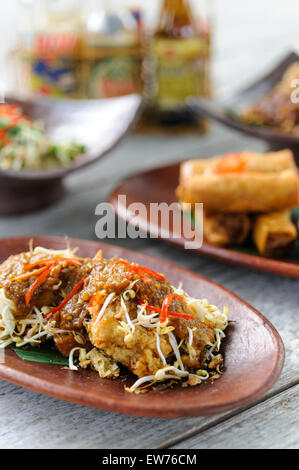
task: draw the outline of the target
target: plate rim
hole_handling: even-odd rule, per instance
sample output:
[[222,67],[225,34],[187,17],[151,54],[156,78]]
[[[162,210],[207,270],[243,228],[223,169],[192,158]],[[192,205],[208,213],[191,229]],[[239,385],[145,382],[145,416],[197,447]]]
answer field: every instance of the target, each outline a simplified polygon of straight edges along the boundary
[[[264,257],[241,252],[223,247],[204,242],[201,248],[190,250],[219,260],[231,264],[242,266],[259,271],[268,273],[281,275],[294,278],[299,278],[299,264],[291,263],[277,259]],[[109,195],[109,201],[112,205],[116,213],[119,217],[128,222],[127,212],[125,207],[121,204],[117,204],[117,195],[125,193],[120,191],[125,184],[132,180],[150,173],[162,171],[168,168],[173,168],[190,159],[188,158],[183,160],[171,162],[165,165],[158,166],[139,172],[133,174],[121,180],[112,190]],[[176,246],[181,247],[186,240],[183,238],[166,238],[159,237],[159,239]],[[140,228],[150,234],[149,225],[144,223],[143,219],[140,219]]]
[[[163,412],[158,408],[147,406],[145,410],[138,402],[137,406],[133,399],[130,404],[126,404],[125,412],[121,407],[117,407],[115,401],[109,402],[108,396],[96,403],[92,404],[79,393],[76,394],[76,387],[65,387],[35,376],[32,382],[32,375],[23,371],[7,367],[0,363],[0,377],[3,379],[36,392],[81,405],[128,415],[158,418],[173,418],[207,416],[242,408],[262,397],[274,384],[278,379],[283,369],[285,358],[285,349],[281,336],[272,323],[264,315],[243,299],[233,292],[217,283],[199,274],[161,258],[132,250],[118,245],[114,245],[98,241],[74,238],[69,238],[70,243],[94,245],[95,250],[107,247],[124,251],[132,256],[136,253],[140,255],[148,262],[155,261],[163,264],[192,276],[218,290],[246,307],[249,311],[260,319],[263,327],[267,329],[268,334],[272,337],[277,352],[273,372],[263,386],[256,389],[249,395],[233,401],[226,401],[206,410],[199,406],[194,410],[193,404],[184,408],[183,412],[177,409]],[[0,238],[0,244],[6,241],[27,243],[32,239],[40,243],[44,242],[50,244],[63,241],[65,237],[36,235],[21,236]],[[9,355],[13,355],[15,362],[22,361],[13,351],[9,351]],[[40,367],[46,367],[40,363],[30,363]],[[57,365],[47,365],[47,367],[62,367]]]

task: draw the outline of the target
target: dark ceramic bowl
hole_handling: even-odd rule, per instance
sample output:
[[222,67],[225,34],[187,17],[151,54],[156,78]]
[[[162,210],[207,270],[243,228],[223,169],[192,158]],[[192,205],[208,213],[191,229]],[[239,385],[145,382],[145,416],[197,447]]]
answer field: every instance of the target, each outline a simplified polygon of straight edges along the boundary
[[277,66],[264,76],[248,87],[235,95],[220,102],[215,102],[204,99],[197,99],[189,98],[188,103],[196,114],[208,117],[217,121],[231,128],[253,137],[262,139],[268,143],[269,149],[274,150],[289,148],[294,152],[297,163],[299,165],[299,137],[290,135],[265,127],[248,124],[237,118],[241,111],[258,101],[260,97],[271,91],[274,86],[280,81],[287,68],[295,61],[299,61],[299,57],[296,53],[292,52],[285,57]]
[[85,145],[86,151],[67,167],[60,167],[56,169],[37,171],[21,170],[23,171],[0,170],[0,214],[7,214],[35,210],[52,203],[61,197],[64,191],[63,179],[69,174],[95,162],[105,155],[118,144],[131,128],[141,108],[142,101],[139,95],[134,94],[118,98],[99,100],[62,100],[56,101],[43,98],[35,101],[24,101],[13,99],[7,99],[7,103],[16,103],[20,105],[26,114],[32,118],[43,121],[48,135],[58,140],[64,140],[73,139]]

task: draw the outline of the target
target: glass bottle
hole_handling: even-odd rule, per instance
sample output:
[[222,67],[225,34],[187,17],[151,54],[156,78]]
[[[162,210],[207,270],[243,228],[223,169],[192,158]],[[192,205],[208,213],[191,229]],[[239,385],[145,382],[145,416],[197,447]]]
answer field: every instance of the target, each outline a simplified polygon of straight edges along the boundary
[[153,118],[161,123],[170,124],[180,124],[193,123],[196,119],[186,104],[186,99],[191,96],[197,97],[202,96],[208,96],[210,92],[209,73],[210,46],[209,33],[202,31],[192,11],[189,0],[163,0],[159,18],[158,25],[149,42],[149,60],[146,66],[145,75],[147,79],[147,84],[145,96],[148,101],[149,110]]
[[88,2],[88,7],[86,23],[86,31],[82,53],[82,57],[84,72],[85,93],[86,97],[95,99],[102,98],[107,98],[140,92],[142,87],[141,80],[141,62],[142,58],[141,51],[140,24],[129,9],[114,5],[113,2],[105,0],[94,0]]
[[18,51],[23,67],[23,79],[27,86],[27,91],[31,94],[65,98],[72,97],[78,97],[80,93],[79,73],[79,62],[78,55],[80,44],[80,36],[83,25],[83,19],[80,0],[39,0],[32,1],[22,0],[23,7],[30,11],[30,20],[27,31],[23,29],[18,46]]

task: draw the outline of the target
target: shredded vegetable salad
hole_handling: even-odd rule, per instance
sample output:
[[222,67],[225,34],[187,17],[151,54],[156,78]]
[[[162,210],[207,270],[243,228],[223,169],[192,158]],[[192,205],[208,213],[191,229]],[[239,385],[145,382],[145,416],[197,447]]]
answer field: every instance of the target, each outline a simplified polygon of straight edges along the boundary
[[68,165],[85,150],[85,146],[74,141],[62,142],[57,143],[50,140],[46,133],[42,122],[38,121],[33,121],[29,117],[24,115],[20,107],[13,104],[0,104],[0,169],[7,170],[38,170],[49,169]]

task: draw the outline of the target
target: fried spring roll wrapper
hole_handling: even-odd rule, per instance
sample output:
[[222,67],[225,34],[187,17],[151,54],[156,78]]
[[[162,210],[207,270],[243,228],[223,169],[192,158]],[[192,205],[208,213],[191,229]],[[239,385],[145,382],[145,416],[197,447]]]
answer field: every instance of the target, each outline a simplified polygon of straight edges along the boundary
[[[279,172],[288,169],[296,169],[293,153],[287,149],[276,152],[270,152],[265,154],[246,151],[239,154],[246,163],[246,171],[271,172]],[[216,157],[208,159],[197,159],[189,160],[183,163],[182,164],[180,170],[180,182],[183,182],[199,174],[206,173],[210,170],[212,170],[216,167],[223,157]]]
[[249,233],[251,226],[250,218],[247,214],[237,213],[233,214],[215,213],[211,214],[204,211],[203,216],[203,232],[206,240],[210,243],[218,245],[241,244],[245,241]]
[[297,237],[297,230],[291,219],[291,215],[289,210],[276,212],[256,216],[254,223],[252,236],[255,244],[260,254],[273,257],[281,256],[285,254],[290,250],[292,243]]
[[212,212],[223,212],[227,213],[236,212],[271,212],[290,208],[298,203],[299,185],[297,173],[295,170],[288,169],[277,173],[271,172],[252,172],[246,171],[238,173],[214,174],[199,174],[194,176],[188,180],[179,184],[176,194],[180,202],[195,203],[203,203],[205,208]]

